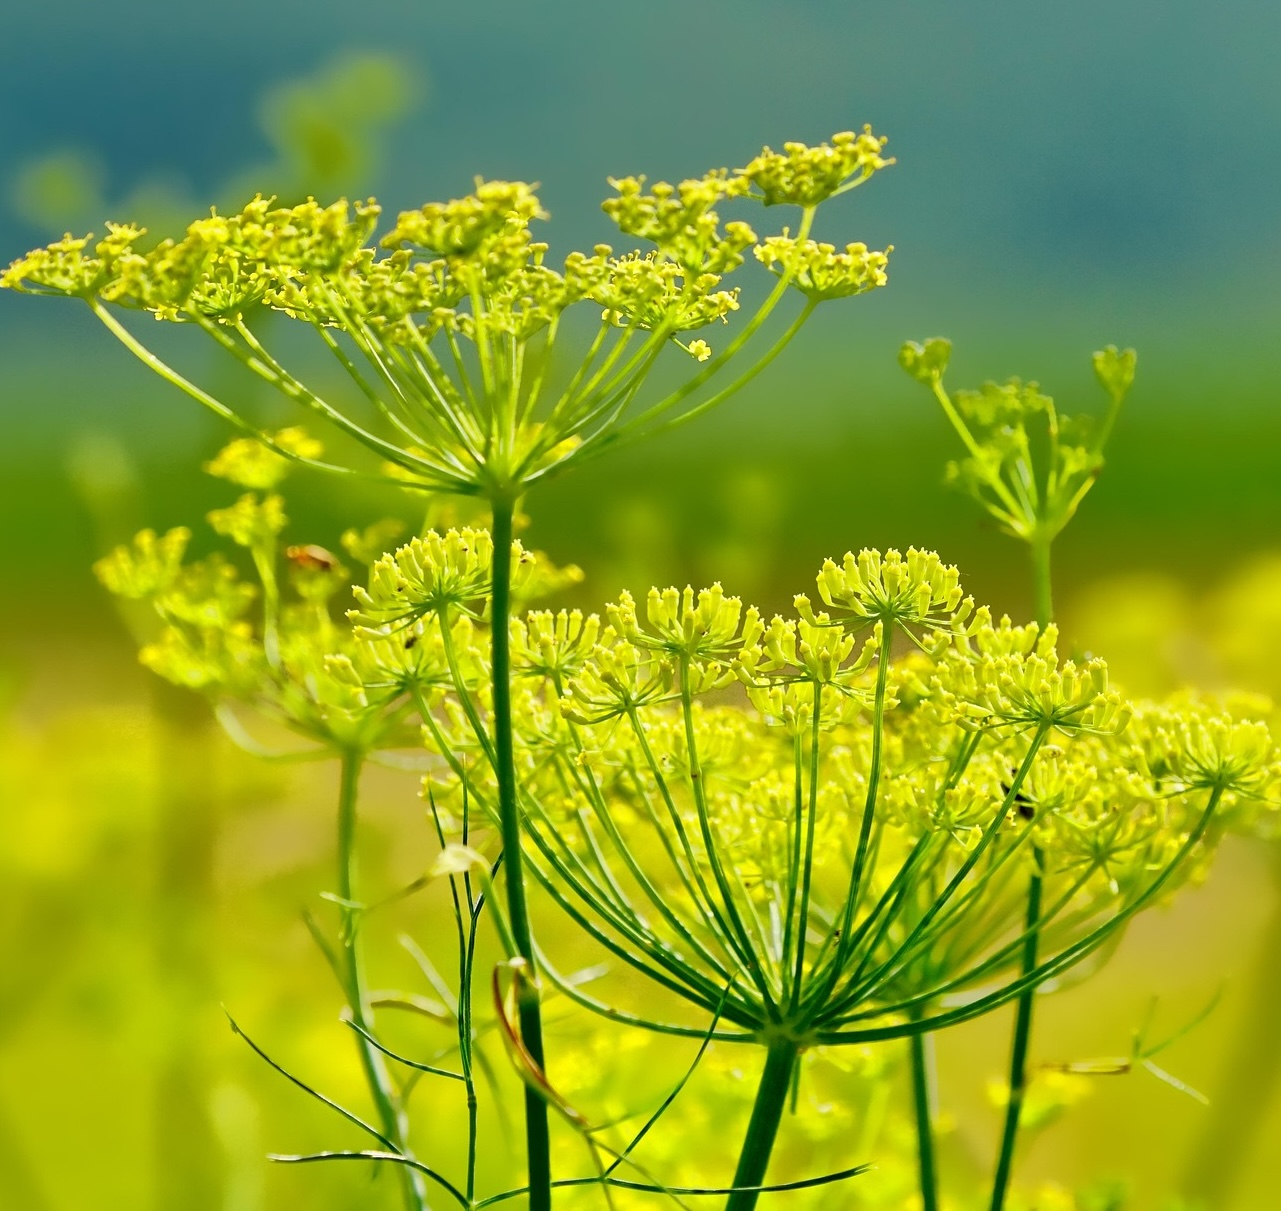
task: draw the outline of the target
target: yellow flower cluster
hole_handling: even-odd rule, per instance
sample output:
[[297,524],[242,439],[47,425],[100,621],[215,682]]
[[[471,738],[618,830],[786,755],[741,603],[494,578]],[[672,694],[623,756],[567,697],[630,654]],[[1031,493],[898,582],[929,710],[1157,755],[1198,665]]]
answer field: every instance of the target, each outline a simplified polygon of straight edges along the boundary
[[[798,597],[798,616],[769,622],[719,588],[650,591],[643,614],[626,594],[603,615],[534,613],[512,625],[517,685],[517,769],[530,835],[529,861],[547,888],[617,952],[643,970],[661,970],[694,1002],[751,1032],[782,1012],[816,1039],[876,1038],[921,1012],[949,1021],[981,1011],[1021,977],[1022,896],[1010,894],[1034,869],[1044,882],[1043,971],[1059,971],[1100,945],[1113,927],[1204,867],[1231,797],[1262,797],[1277,775],[1265,731],[1181,704],[1133,710],[1109,689],[1103,664],[1059,662],[1054,629],[996,621],[965,599],[955,570],[929,552],[865,552],[825,563],[816,582],[828,615]],[[427,739],[452,773],[430,783],[436,799],[461,794],[490,811],[497,795],[492,770],[475,758],[487,739],[484,634],[468,631],[465,685],[437,685]],[[465,573],[478,535],[451,532],[415,547],[413,582],[386,562],[366,594],[402,608],[413,596],[457,605],[484,591],[483,575]],[[884,639],[890,627],[930,640],[898,659]],[[615,893],[623,880],[637,888],[642,902],[625,905]]]
[[814,302],[853,296],[886,285],[889,247],[884,252],[870,251],[864,243],[849,243],[842,253],[832,245],[808,239],[798,240],[784,235],[770,237],[756,247],[755,254],[760,261],[779,275],[791,273],[790,284]]
[[[237,406],[186,377],[150,350],[117,311],[140,310],[199,330],[247,371],[377,456],[379,473],[412,488],[509,501],[605,441],[680,422],[722,400],[771,362],[819,303],[885,285],[885,255],[852,242],[843,251],[808,239],[817,204],[883,167],[879,138],[845,133],[815,148],[789,143],[781,155],[766,150],[741,172],[718,169],[674,185],[634,176],[616,179],[604,209],[639,249],[570,251],[557,267],[530,227],[547,216],[530,183],[478,179],[472,194],[402,212],[379,239],[377,202],[283,205],[260,195],[235,214],[212,213],[191,223],[182,237],[151,244],[141,227],[109,224],[104,239],[67,237],[18,259],[0,277],[0,288],[80,298],[126,348],[169,383],[274,451],[301,462],[316,462],[312,454],[287,450],[238,413]],[[332,402],[269,349],[260,324],[265,310],[277,311],[307,328],[323,357],[337,362],[355,390],[344,403]],[[759,236],[744,219],[721,220],[720,208],[791,199],[804,208],[797,237]],[[749,248],[781,278],[749,317],[739,317],[742,293],[727,279],[747,261]],[[759,334],[791,282],[807,296],[807,306],[781,339],[765,345]],[[648,400],[643,394],[660,354],[670,346],[686,355],[685,379]],[[601,326],[568,360],[565,353],[583,331],[560,322],[570,307],[598,307]],[[709,341],[685,334],[734,319],[742,328],[715,356]],[[706,386],[750,345],[754,362],[722,386]],[[243,472],[265,491],[266,464]],[[359,463],[325,468],[366,476]]]
[[873,134],[869,126],[861,132],[844,132],[834,135],[831,142],[812,147],[796,142],[785,143],[782,154],[766,148],[740,172],[761,194],[766,205],[789,204],[812,206],[860,183],[893,162],[881,156],[886,140]]
[[719,214],[712,208],[724,200],[748,196],[749,182],[720,170],[699,179],[686,180],[676,186],[657,181],[646,194],[644,176],[609,180],[619,196],[605,201],[601,207],[625,234],[649,241],[693,277],[708,274],[719,275],[732,270],[742,263],[744,252],[758,239],[750,224],[735,220],[721,227]]

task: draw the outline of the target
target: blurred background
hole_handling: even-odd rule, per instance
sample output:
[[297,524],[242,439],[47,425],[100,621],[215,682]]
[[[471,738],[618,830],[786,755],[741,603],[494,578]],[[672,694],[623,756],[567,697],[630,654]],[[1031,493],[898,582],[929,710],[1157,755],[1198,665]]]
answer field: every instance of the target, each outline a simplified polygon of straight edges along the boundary
[[[1281,393],[1276,351],[1281,309],[1281,94],[1274,83],[1281,8],[1258,0],[956,5],[930,0],[876,6],[823,0],[654,0],[644,5],[468,3],[225,0],[218,5],[48,0],[0,14],[0,262],[111,216],[173,231],[211,205],[238,206],[254,193],[378,196],[388,211],[467,192],[475,175],[540,181],[553,253],[611,238],[599,206],[609,174],[671,179],[745,161],[761,146],[873,124],[899,163],[823,213],[820,238],[895,246],[888,290],[823,309],[781,360],[732,403],[675,435],[602,460],[544,492],[532,509],[535,544],[589,572],[584,601],[654,582],[716,580],[771,607],[806,587],[821,558],[865,545],[931,546],[962,568],[971,592],[1018,616],[1031,608],[1022,554],[941,485],[952,436],[926,396],[894,363],[901,340],[941,334],[954,340],[953,385],[1017,375],[1036,380],[1069,412],[1101,407],[1088,355],[1107,342],[1139,348],[1139,374],[1100,483],[1059,545],[1059,598],[1070,647],[1103,653],[1129,690],[1157,694],[1184,682],[1281,694]],[[0,294],[0,1005],[0,1207],[254,1210],[392,1206],[393,1184],[362,1172],[270,1169],[264,1152],[330,1145],[342,1131],[244,1052],[225,1028],[220,1003],[330,1090],[359,1100],[358,1075],[326,975],[298,917],[328,883],[331,770],[261,766],[218,739],[201,704],[155,685],[134,662],[134,642],[88,569],[102,549],[139,527],[195,523],[226,494],[198,470],[227,434],[136,364],[82,308]],[[1161,1060],[1210,1099],[1209,1107],[1142,1076],[1108,1078],[1025,1154],[1026,1177],[1095,1186],[1100,1209],[1127,1183],[1132,1208],[1269,1206],[1281,1171],[1275,1011],[1281,991],[1281,861],[1272,842],[1230,840],[1208,884],[1133,927],[1118,955],[1090,985],[1047,998],[1034,1049],[1047,1062],[1123,1054],[1154,993],[1172,1029],[1222,989],[1216,1011]],[[984,1166],[997,1121],[982,1086],[1004,1066],[1002,1020],[942,1040],[943,1101],[954,1117],[954,1164]],[[366,870],[389,887],[421,870],[431,853],[412,779],[386,775],[370,785]],[[298,478],[291,505],[295,532],[330,546],[351,519],[324,482]],[[430,912],[415,905],[399,926],[431,934]]]

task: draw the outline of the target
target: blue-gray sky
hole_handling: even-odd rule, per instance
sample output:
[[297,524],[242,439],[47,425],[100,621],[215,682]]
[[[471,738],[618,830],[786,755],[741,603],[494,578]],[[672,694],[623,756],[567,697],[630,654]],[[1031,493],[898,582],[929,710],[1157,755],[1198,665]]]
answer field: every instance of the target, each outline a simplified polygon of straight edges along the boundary
[[[151,182],[202,205],[271,154],[255,114],[264,91],[356,50],[399,55],[426,81],[422,102],[393,130],[381,168],[358,187],[395,207],[465,192],[474,174],[541,181],[554,245],[585,246],[612,233],[598,208],[607,175],[637,172],[670,177],[743,162],[764,142],[814,140],[867,121],[888,137],[899,164],[823,214],[821,236],[895,245],[888,291],[825,311],[790,352],[732,408],[687,431],[694,448],[730,438],[758,452],[785,435],[858,454],[870,432],[896,428],[901,449],[938,422],[893,365],[899,341],[940,332],[955,338],[958,382],[1016,373],[1043,381],[1070,406],[1091,396],[1088,351],[1110,341],[1140,347],[1140,382],[1117,446],[1133,509],[1159,530],[1195,513],[1178,486],[1214,448],[1218,481],[1239,486],[1229,532],[1274,533],[1281,497],[1232,466],[1240,451],[1258,469],[1277,464],[1278,378],[1271,350],[1281,324],[1281,90],[1276,83],[1281,6],[1264,0],[1079,1],[1070,5],[922,0],[876,5],[828,0],[655,0],[642,3],[385,0],[222,0],[218,5],[152,0],[47,0],[6,6],[0,18],[0,179],[10,184],[32,159],[62,149],[98,159],[107,203]],[[153,382],[69,303],[11,297],[0,294],[0,465],[55,457],[83,426],[119,434],[132,450],[172,448],[192,464],[211,439],[189,405]],[[0,261],[45,238],[6,204],[0,188]],[[1185,462],[1165,473],[1152,449],[1182,439]],[[937,465],[902,472],[915,493],[938,484]],[[804,478],[801,454],[783,472]]]

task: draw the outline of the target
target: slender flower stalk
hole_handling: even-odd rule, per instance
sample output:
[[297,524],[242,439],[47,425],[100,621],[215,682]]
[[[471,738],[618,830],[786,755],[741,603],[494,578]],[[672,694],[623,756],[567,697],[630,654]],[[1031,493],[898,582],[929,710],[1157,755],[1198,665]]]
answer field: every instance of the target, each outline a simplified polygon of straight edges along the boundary
[[[492,604],[494,623],[492,638],[493,732],[499,822],[506,870],[508,921],[518,956],[527,966],[532,978],[520,982],[517,1008],[522,1042],[534,1065],[545,1068],[543,1029],[536,980],[536,963],[526,898],[519,809],[513,747],[514,730],[512,716],[510,647],[512,518],[514,505],[510,502],[495,502]],[[548,1106],[533,1082],[525,1085],[525,1102],[531,1211],[546,1211],[550,1207],[551,1185]]]
[[[276,433],[271,448],[243,438],[231,442],[205,468],[247,490],[231,505],[207,516],[213,531],[248,553],[258,584],[243,582],[232,564],[217,554],[196,562],[183,562],[191,534],[184,527],[160,536],[146,530],[95,567],[104,584],[122,596],[151,601],[162,627],[141,653],[143,662],[165,678],[212,697],[217,715],[234,742],[275,760],[337,759],[339,769],[336,820],[336,899],[340,920],[337,942],[330,942],[310,916],[307,922],[341,986],[382,1143],[412,1162],[405,1108],[378,1041],[364,974],[363,948],[365,899],[355,877],[359,779],[371,752],[405,739],[405,709],[376,691],[369,695],[343,674],[354,654],[347,629],[334,623],[327,604],[349,575],[333,554],[317,546],[280,546],[280,535],[287,523],[282,499],[275,491],[291,464],[275,448],[311,458],[321,453],[319,444],[295,427]],[[265,715],[302,739],[306,747],[272,752],[251,736],[241,714]],[[399,654],[399,684],[439,681],[439,654],[428,648]],[[422,1172],[408,1163],[397,1167],[407,1209],[421,1211],[429,1204]],[[362,544],[353,532],[353,551]]]
[[940,337],[902,345],[898,362],[909,375],[928,387],[965,449],[967,458],[948,464],[947,481],[975,499],[1006,533],[1027,544],[1031,553],[1036,617],[1044,623],[1051,619],[1050,548],[1096,482],[1104,464],[1104,450],[1134,380],[1137,358],[1133,349],[1119,351],[1114,345],[1093,354],[1094,373],[1110,402],[1103,418],[1060,415],[1053,399],[1041,392],[1038,384],[1014,378],[1003,383],[987,382],[977,391],[948,392],[944,381],[951,355],[951,343]]
[[908,1035],[912,1081],[913,1107],[917,1133],[919,1186],[923,1211],[938,1211],[938,1183],[935,1158],[932,1036],[923,1030]]
[[[482,881],[484,895],[457,901],[460,959],[457,1017],[460,1074],[427,1064],[424,1070],[462,1083],[470,1128],[466,1173],[445,1189],[465,1205],[474,1193],[476,1154],[470,994],[477,918],[483,901],[510,956],[525,967],[519,910],[493,902],[491,862],[468,848],[467,820],[478,810],[501,827],[504,792],[521,818],[521,865],[592,940],[712,1021],[654,1020],[586,992],[526,939],[539,976],[610,1019],[701,1041],[761,1046],[766,1063],[735,1179],[718,1189],[744,1207],[765,1183],[788,1092],[805,1079],[804,1055],[813,1048],[919,1036],[922,1060],[929,1032],[1010,1003],[1104,945],[1117,929],[1206,859],[1223,800],[1257,792],[1270,762],[1265,734],[1186,705],[1138,710],[1133,723],[1097,661],[1080,667],[1057,658],[1054,629],[997,622],[962,596],[955,571],[926,553],[865,552],[823,565],[814,601],[798,596],[793,617],[765,620],[720,589],[652,591],[641,614],[628,596],[595,617],[574,612],[518,614],[516,606],[571,580],[502,531],[432,531],[385,556],[386,528],[344,536],[349,555],[371,566],[345,628],[325,604],[347,573],[320,547],[276,548],[285,514],[271,490],[286,460],[256,443],[235,441],[209,465],[250,491],[210,517],[215,530],[276,578],[280,598],[254,615],[255,591],[219,558],[185,563],[188,532],[144,533],[98,567],[109,588],[153,602],[164,628],[142,657],[158,673],[211,694],[226,725],[250,745],[240,713],[270,714],[315,746],[289,755],[345,757],[339,852],[343,941],[359,941],[364,914],[351,869],[359,763],[410,743],[420,722],[432,762],[426,790],[443,848],[437,874]],[[333,954],[370,1066],[377,1150],[326,1155],[388,1160],[435,1183],[443,1170],[415,1160],[385,1114],[393,1091],[377,1065],[414,1062],[385,1048],[364,1008],[357,954]],[[568,1110],[526,1045],[523,1071],[540,1098]],[[1034,930],[1016,888],[1041,864],[1042,891]],[[319,454],[300,431],[281,431],[275,443]],[[928,1129],[919,1156],[928,1190],[934,1169]],[[449,844],[446,818],[463,821],[463,846]],[[493,631],[500,613],[511,616],[504,645]],[[509,547],[502,575],[493,577],[499,545]],[[269,659],[265,637],[274,621],[277,655]],[[494,720],[509,715],[510,750]],[[726,700],[736,682],[747,702]],[[890,634],[909,642],[898,656]]]
[[[338,892],[342,922],[340,936],[343,975],[351,1021],[357,1029],[357,1046],[366,1080],[374,1101],[380,1128],[403,1156],[413,1157],[407,1143],[408,1121],[392,1083],[385,1059],[370,1041],[374,1025],[369,1008],[360,947],[355,874],[355,843],[356,815],[360,775],[365,756],[357,750],[348,750],[341,755],[337,850]],[[426,1211],[428,1204],[423,1175],[409,1165],[398,1165],[397,1169],[407,1211]]]
[[[1017,999],[1009,1065],[1008,1097],[990,1203],[991,1211],[1003,1211],[1012,1172],[1016,1143],[1028,1085],[1027,1055],[1030,1042],[1036,987],[1029,987]],[[1036,969],[1037,963],[1043,881],[1040,869],[1043,855],[1034,850],[1034,869],[1029,878],[1022,969],[1025,976]]]
[[[1008,1095],[994,1175],[990,1205],[991,1211],[1003,1211],[1013,1169],[1013,1163],[1029,1080],[1027,1057],[1030,1044],[1037,989],[1029,986],[1016,1001],[1009,1064]],[[1024,925],[1025,938],[1022,962],[1024,976],[1037,967],[1043,880],[1044,856],[1039,847],[1034,846],[1032,852],[1032,868],[1029,874]],[[1044,628],[1052,622],[1052,599],[1051,540],[1038,534],[1030,540],[1038,626]]]
[[732,1184],[735,1190],[726,1201],[726,1211],[753,1211],[759,1196],[754,1188],[764,1184],[770,1156],[792,1085],[795,1067],[798,1061],[798,1049],[795,1040],[780,1035],[770,1042],[766,1050],[765,1064]]
[[[1053,401],[1034,384],[1012,379],[1003,384],[987,383],[980,390],[949,393],[943,382],[952,349],[947,341],[936,338],[921,343],[909,342],[900,349],[900,366],[930,389],[968,455],[948,467],[948,479],[974,498],[1004,531],[1028,546],[1036,621],[1042,632],[1051,627],[1053,616],[1052,550],[1055,539],[1069,523],[1103,467],[1103,453],[1135,376],[1135,351],[1109,347],[1092,355],[1094,371],[1110,402],[1102,419],[1060,416]],[[1028,1056],[1038,984],[1036,973],[1044,968],[1041,951],[1055,908],[1045,895],[1049,854],[1039,839],[1031,845],[1020,947],[1022,988],[1016,1000],[1008,1070],[1008,1091],[989,1204],[990,1211],[1003,1211],[1010,1190],[1017,1144],[1029,1085]],[[1203,832],[1226,789],[1213,779],[1201,784],[1212,793],[1206,817],[1193,833]],[[1024,804],[1035,820],[1041,809],[1033,797]],[[1102,808],[1114,812],[1119,804],[1107,799]]]

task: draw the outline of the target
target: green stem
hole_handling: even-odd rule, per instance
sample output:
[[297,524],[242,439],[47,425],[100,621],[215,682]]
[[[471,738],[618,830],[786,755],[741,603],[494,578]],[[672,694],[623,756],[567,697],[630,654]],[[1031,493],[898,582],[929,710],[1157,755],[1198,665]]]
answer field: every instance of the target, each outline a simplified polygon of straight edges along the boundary
[[[521,1040],[534,1063],[545,1070],[542,1022],[535,975],[536,969],[526,896],[514,759],[510,660],[511,560],[514,502],[507,498],[493,501],[492,636],[493,724],[498,800],[510,928],[519,957],[525,961],[531,979],[517,982],[522,991],[517,1005]],[[549,1211],[551,1204],[550,1142],[547,1104],[529,1083],[525,1086],[525,1106],[530,1211]]]
[[473,1041],[472,1006],[472,962],[479,909],[472,901],[469,892],[469,925],[465,944],[460,928],[460,980],[458,1020],[460,1051],[465,1090],[468,1126],[468,1138],[465,1191],[469,1201],[474,1203],[478,1138],[478,1102],[472,1061]]
[[[1027,1055],[1031,1032],[1035,986],[1030,986],[1018,997],[1009,1073],[1009,1096],[989,1211],[1002,1211],[1008,1190],[1021,1114],[1027,1087]],[[1034,847],[1033,853],[1036,869],[1029,883],[1025,929],[1027,936],[1024,943],[1021,969],[1024,976],[1035,970],[1038,962],[1038,929],[1043,886],[1040,849]]]
[[829,930],[829,937],[835,937],[835,948],[826,973],[807,998],[807,1008],[812,1011],[827,1002],[847,968],[846,962],[855,940],[853,926],[861,896],[879,790],[881,771],[887,689],[893,630],[886,619],[879,624],[878,662],[872,722],[872,747],[865,802],[845,905],[836,932]]
[[[373,1019],[367,1010],[363,971],[359,946],[354,890],[356,804],[364,753],[349,749],[342,756],[338,813],[338,895],[342,905],[342,967],[351,1019],[360,1030],[355,1031],[361,1063],[383,1133],[406,1158],[411,1156],[406,1143],[407,1124],[383,1057],[364,1035],[373,1032]],[[427,1211],[428,1205],[423,1177],[410,1164],[398,1167],[406,1211]]]
[[[822,705],[822,683],[816,681],[813,687],[813,716],[810,739],[808,805],[805,817],[805,848],[801,871],[800,917],[797,927],[795,965],[791,1003],[793,1011],[799,1007],[801,997],[807,936],[808,930],[818,802]],[[791,910],[789,905],[789,928],[791,923]],[[797,827],[799,834],[800,820],[798,816]],[[792,877],[793,885],[797,875],[793,873]]]
[[790,1091],[799,1048],[794,1040],[780,1036],[770,1042],[764,1068],[733,1182],[736,1192],[729,1194],[725,1211],[752,1211],[759,1196],[758,1190],[741,1188],[763,1186],[770,1157]]
[[[478,903],[473,895],[470,877],[465,872],[461,880],[453,875],[448,877],[457,936],[459,981],[457,997],[454,1003],[462,1080],[465,1089],[468,1129],[465,1193],[469,1206],[475,1203],[475,1181],[478,1137],[477,1128],[477,1097],[473,1070],[472,977],[476,932],[483,899]],[[429,798],[437,838],[443,851],[446,844],[446,836],[434,798]],[[462,821],[462,843],[465,847],[469,842],[466,790],[465,782]],[[463,897],[459,893],[459,882],[463,885]],[[467,907],[465,914],[463,908],[464,896]]]
[[[992,1211],[1002,1211],[1010,1179],[1021,1114],[1028,1083],[1026,1060],[1034,1010],[1035,986],[1030,986],[1018,995],[1009,1071],[1009,1093],[990,1205]],[[1043,888],[1043,862],[1041,850],[1033,845],[1034,872],[1029,880],[1021,974],[1025,977],[1037,968],[1040,913]],[[1038,531],[1031,541],[1036,619],[1043,630],[1052,620],[1051,539]]]
[[1052,580],[1051,573],[1051,539],[1038,533],[1030,542],[1033,574],[1035,619],[1042,630],[1053,620]]
[[950,396],[944,387],[940,378],[934,377],[930,386],[946,417],[968,450],[984,480],[1000,500],[1011,519],[1016,519],[1022,514],[1019,505],[997,473],[984,473],[985,463],[982,449],[956,408]]
[[914,1103],[918,1142],[919,1184],[922,1202],[922,1211],[938,1211],[938,1193],[934,1151],[932,1079],[933,1057],[932,1036],[923,1030],[909,1035],[913,1083]]
[[818,303],[810,299],[795,319],[773,345],[756,363],[730,384],[699,404],[665,423],[664,428],[670,430],[685,424],[716,406],[745,387],[774,361],[791,342],[810,317]]

